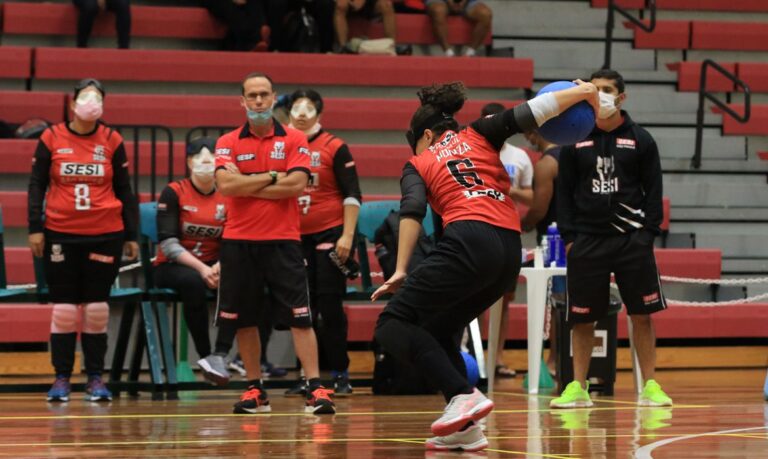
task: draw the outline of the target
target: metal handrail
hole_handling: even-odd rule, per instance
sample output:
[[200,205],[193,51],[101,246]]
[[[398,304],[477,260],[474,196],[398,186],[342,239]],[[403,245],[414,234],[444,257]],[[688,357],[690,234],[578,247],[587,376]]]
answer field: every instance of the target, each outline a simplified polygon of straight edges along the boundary
[[[166,143],[168,151],[168,160],[167,183],[170,183],[173,179],[173,164],[174,160],[173,143],[173,133],[168,127],[156,125],[109,125],[113,128],[120,132],[123,138],[130,137],[133,142],[133,181],[134,191],[138,197],[140,173],[139,169],[140,157],[140,142],[143,138],[142,134],[149,130],[150,144],[150,200],[156,200],[157,190],[157,152],[159,143]],[[159,132],[165,135],[165,141],[159,141],[158,137]],[[131,152],[126,152],[129,156]]]
[[[745,123],[750,120],[751,112],[751,92],[748,85],[740,79],[720,65],[710,59],[705,59],[702,63],[700,76],[699,99],[697,114],[695,151],[691,161],[691,167],[695,169],[699,169],[701,164],[703,133],[704,113],[704,99],[706,98],[716,105],[726,113],[741,123]],[[707,76],[708,67],[712,67],[736,85],[741,87],[745,95],[744,108],[744,115],[739,115],[725,103],[716,98],[713,94],[706,90]]]
[[615,5],[615,0],[608,0],[608,13],[606,26],[605,53],[603,69],[607,69],[611,68],[611,61],[614,21],[614,12],[617,12],[641,29],[649,33],[656,29],[656,0],[646,0],[646,8],[650,10],[650,23],[647,25],[641,20],[633,16],[626,10],[622,7]]

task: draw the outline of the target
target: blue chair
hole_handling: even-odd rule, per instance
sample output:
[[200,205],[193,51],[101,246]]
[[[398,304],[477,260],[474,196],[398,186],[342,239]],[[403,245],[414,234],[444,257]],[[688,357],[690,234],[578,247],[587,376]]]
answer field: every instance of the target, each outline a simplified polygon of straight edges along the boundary
[[0,205],[0,302],[13,302],[30,301],[30,292],[25,289],[8,289],[7,284],[6,269],[4,247],[4,230],[2,208]]

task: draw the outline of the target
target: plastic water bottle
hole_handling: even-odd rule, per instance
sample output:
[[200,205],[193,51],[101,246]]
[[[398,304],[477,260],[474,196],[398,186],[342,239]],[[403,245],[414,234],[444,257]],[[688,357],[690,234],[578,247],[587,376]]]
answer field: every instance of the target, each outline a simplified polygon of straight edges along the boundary
[[546,238],[549,249],[550,255],[545,266],[556,267],[560,267],[565,266],[565,248],[559,233],[556,222],[553,222],[547,229],[547,233]]
[[541,246],[541,250],[543,261],[544,267],[550,267],[550,254],[549,239],[548,235],[542,238]]

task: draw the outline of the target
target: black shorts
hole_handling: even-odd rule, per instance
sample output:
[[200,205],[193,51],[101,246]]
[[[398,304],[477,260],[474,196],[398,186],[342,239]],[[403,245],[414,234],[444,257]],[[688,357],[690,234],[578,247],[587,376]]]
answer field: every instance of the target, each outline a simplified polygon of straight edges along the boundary
[[458,221],[448,225],[438,244],[407,278],[403,285],[386,306],[379,319],[379,326],[391,318],[397,318],[420,326],[436,336],[449,336],[461,330],[502,296],[511,284],[517,280],[520,271],[521,253],[521,241],[519,232],[500,228],[479,221]]
[[626,306],[628,314],[650,314],[666,308],[666,302],[662,292],[653,249],[653,235],[644,231],[638,231],[631,234],[610,236],[579,234],[571,247],[567,257],[567,321],[574,323],[593,322],[604,317],[608,311],[611,273],[613,273],[623,302]]
[[[335,249],[336,243],[341,236],[343,231],[342,225],[316,233],[301,236],[304,257],[307,263],[307,272],[309,289],[312,294],[333,294],[344,295],[346,291],[346,277],[329,258],[329,253]],[[355,245],[353,241],[350,257],[354,256]]]
[[[307,328],[312,327],[312,319],[309,302],[305,264],[300,243],[291,241],[279,242],[256,242],[223,240],[220,253],[221,272],[218,296],[217,320],[236,321],[237,329],[261,325],[264,314],[269,313],[279,323],[288,327]],[[264,311],[268,304],[274,307],[275,311]],[[269,293],[271,302],[265,301],[266,289]]]
[[49,290],[49,301],[53,303],[77,304],[108,301],[110,295],[111,287],[118,273],[122,254],[123,238],[99,239],[91,241],[84,239],[76,241],[60,242],[52,239],[46,234],[43,258],[45,275]]

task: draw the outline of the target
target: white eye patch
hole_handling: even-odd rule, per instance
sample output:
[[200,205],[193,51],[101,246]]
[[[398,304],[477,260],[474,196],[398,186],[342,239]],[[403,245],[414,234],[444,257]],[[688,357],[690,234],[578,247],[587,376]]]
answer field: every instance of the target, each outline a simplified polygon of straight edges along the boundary
[[103,99],[100,92],[96,91],[85,91],[79,93],[76,99],[76,103],[81,104],[81,105],[93,102],[98,103],[102,103]]
[[303,115],[310,119],[316,117],[317,111],[314,105],[307,99],[303,99],[293,105],[290,113],[293,118],[297,118],[302,115]]

